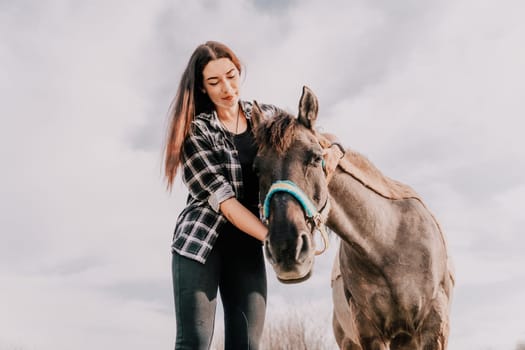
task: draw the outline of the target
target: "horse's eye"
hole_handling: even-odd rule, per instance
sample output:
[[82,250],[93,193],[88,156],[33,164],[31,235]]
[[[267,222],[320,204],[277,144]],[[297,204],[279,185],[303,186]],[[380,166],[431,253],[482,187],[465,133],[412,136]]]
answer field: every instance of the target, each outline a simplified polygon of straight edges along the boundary
[[323,159],[322,155],[314,153],[314,154],[311,155],[309,163],[311,164],[309,165],[317,166],[321,164]]

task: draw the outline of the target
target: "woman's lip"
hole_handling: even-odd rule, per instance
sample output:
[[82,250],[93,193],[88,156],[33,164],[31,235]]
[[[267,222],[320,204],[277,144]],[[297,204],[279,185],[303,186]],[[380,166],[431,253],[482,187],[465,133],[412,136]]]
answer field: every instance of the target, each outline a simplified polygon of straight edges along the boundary
[[233,100],[234,96],[229,96],[221,99],[228,101],[229,101]]

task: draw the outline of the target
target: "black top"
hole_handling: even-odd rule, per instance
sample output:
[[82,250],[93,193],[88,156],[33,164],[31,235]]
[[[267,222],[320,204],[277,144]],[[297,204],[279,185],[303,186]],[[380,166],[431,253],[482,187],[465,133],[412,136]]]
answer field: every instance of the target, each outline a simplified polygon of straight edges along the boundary
[[239,201],[257,216],[259,215],[258,210],[258,197],[259,187],[258,178],[253,170],[253,164],[257,151],[257,146],[255,143],[254,137],[252,133],[250,123],[248,123],[248,127],[244,133],[234,135],[234,143],[237,149],[240,163],[241,163],[244,192],[243,196]]
[[[257,147],[251,129],[250,123],[248,123],[248,127],[246,131],[240,134],[233,135],[233,141],[237,151],[238,157],[241,167],[243,186],[243,194],[239,197],[239,202],[249,209],[254,215],[259,216],[258,209],[258,193],[259,189],[258,178],[253,170],[253,162],[257,152]],[[222,228],[221,234],[219,234],[216,245],[222,249],[233,249],[237,250],[241,247],[255,246],[260,247],[261,242],[255,238],[241,231],[229,222]]]

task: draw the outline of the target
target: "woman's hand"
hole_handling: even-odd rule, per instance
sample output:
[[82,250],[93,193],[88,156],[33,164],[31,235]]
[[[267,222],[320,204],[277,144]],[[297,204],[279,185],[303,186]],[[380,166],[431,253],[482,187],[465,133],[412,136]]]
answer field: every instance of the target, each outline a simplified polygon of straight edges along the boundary
[[264,224],[251,212],[234,197],[224,200],[220,205],[220,209],[224,216],[237,228],[251,236],[256,238],[262,242],[265,240],[268,230]]

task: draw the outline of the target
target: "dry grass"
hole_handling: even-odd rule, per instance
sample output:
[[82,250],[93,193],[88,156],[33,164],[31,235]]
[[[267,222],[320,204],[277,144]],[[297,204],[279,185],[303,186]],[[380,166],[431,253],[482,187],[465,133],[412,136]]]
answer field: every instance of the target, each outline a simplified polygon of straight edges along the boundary
[[331,322],[327,323],[315,318],[315,315],[298,312],[294,311],[285,318],[280,319],[277,323],[271,322],[267,323],[262,341],[262,349],[281,350],[301,349],[316,350],[334,349],[335,344],[331,328]]
[[[311,308],[306,311],[299,311],[295,308],[290,307],[290,309],[273,312],[270,310],[266,321],[260,348],[263,350],[325,350],[337,349],[332,331],[331,314],[325,310],[321,311]],[[224,349],[223,338],[223,329],[216,329],[214,340],[212,346],[212,350],[220,350]]]

